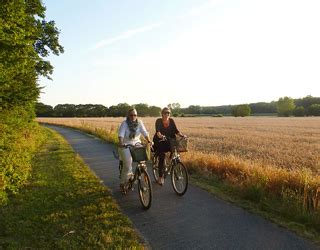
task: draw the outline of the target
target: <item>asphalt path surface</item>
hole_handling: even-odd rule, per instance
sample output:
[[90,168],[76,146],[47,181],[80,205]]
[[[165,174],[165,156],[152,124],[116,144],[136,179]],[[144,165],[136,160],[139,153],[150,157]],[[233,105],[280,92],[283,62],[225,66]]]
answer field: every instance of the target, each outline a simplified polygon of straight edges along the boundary
[[149,247],[153,249],[291,249],[320,249],[319,247],[289,231],[243,209],[217,198],[203,190],[190,184],[185,195],[181,197],[177,196],[174,192],[169,179],[167,178],[164,187],[154,183],[150,167],[149,172],[153,187],[153,196],[152,205],[149,210],[143,210],[138,197],[137,184],[135,190],[123,196],[119,191],[119,179],[118,162],[113,156],[114,145],[108,144],[97,138],[76,130],[57,126],[45,125],[61,133],[96,175],[102,180],[105,185],[111,189],[114,197],[122,210],[132,221],[134,225],[143,237]]

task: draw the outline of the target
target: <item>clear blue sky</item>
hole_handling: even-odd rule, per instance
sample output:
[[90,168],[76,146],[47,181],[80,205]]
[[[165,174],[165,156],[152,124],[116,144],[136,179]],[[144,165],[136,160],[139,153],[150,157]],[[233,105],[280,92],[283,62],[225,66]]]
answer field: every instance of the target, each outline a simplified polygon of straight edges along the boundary
[[57,1],[53,0],[44,0],[43,4],[47,7],[46,19],[55,21],[57,27],[61,30],[60,41],[66,52],[58,57],[50,55],[49,59],[55,67],[52,81],[41,78],[39,82],[44,88],[39,101],[53,106],[64,103],[81,104],[89,103],[109,106],[125,102],[130,104],[143,103],[159,106],[163,106],[176,101],[184,107],[191,105],[211,106],[276,100],[280,97],[287,96],[298,98],[308,95],[320,96],[320,0],[270,0],[266,1],[248,0],[95,0],[88,1],[80,0]]

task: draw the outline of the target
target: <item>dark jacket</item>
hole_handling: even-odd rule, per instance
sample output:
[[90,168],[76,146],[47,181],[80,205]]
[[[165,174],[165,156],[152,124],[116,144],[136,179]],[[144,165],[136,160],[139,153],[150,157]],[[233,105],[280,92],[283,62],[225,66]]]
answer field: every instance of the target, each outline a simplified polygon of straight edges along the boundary
[[[176,134],[179,133],[179,130],[178,130],[174,121],[172,118],[169,118],[169,125],[166,129],[163,125],[162,118],[158,118],[155,123],[156,132],[154,136],[153,138],[154,146],[154,150],[158,152],[169,152],[170,150],[170,146],[169,139],[171,138],[175,138]],[[161,140],[160,139],[156,134],[158,132],[162,133],[161,134],[166,136],[168,140],[166,141],[158,142]]]

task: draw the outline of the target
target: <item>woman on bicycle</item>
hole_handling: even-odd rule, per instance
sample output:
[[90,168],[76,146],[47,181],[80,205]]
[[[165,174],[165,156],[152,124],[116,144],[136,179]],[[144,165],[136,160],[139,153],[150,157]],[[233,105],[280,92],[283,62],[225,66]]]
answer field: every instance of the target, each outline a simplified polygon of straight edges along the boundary
[[131,154],[129,148],[124,148],[125,145],[134,145],[141,142],[140,138],[141,134],[144,136],[148,143],[152,143],[149,137],[149,134],[146,129],[142,121],[137,119],[137,110],[131,107],[128,112],[126,119],[121,123],[118,134],[119,142],[119,153],[120,159],[123,163],[123,168],[121,172],[120,185],[120,191],[124,193],[124,185],[129,179],[132,174],[132,159]]
[[156,132],[153,138],[154,146],[154,150],[156,154],[158,154],[159,158],[159,162],[158,171],[159,176],[158,183],[161,185],[165,184],[164,183],[164,165],[165,153],[171,151],[169,140],[163,140],[166,139],[175,138],[177,134],[178,135],[182,137],[184,137],[185,136],[179,132],[181,131],[178,130],[174,121],[170,116],[171,113],[169,107],[164,107],[161,112],[162,118],[158,118],[155,123],[155,128]]

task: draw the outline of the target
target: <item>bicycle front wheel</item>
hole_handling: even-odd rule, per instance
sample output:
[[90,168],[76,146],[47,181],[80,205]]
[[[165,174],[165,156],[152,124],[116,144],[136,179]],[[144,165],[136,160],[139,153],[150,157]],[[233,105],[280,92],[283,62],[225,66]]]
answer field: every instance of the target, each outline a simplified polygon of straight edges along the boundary
[[141,170],[138,183],[138,188],[140,201],[144,209],[149,209],[151,205],[152,199],[152,188],[150,178],[146,170],[142,169]]
[[185,166],[180,162],[178,162],[178,163],[172,166],[172,172],[171,179],[173,188],[176,193],[180,196],[184,195],[187,190],[188,186],[188,174]]
[[159,161],[159,157],[156,155],[154,155],[152,159],[152,170],[153,176],[155,181],[157,182],[159,178],[158,167]]

